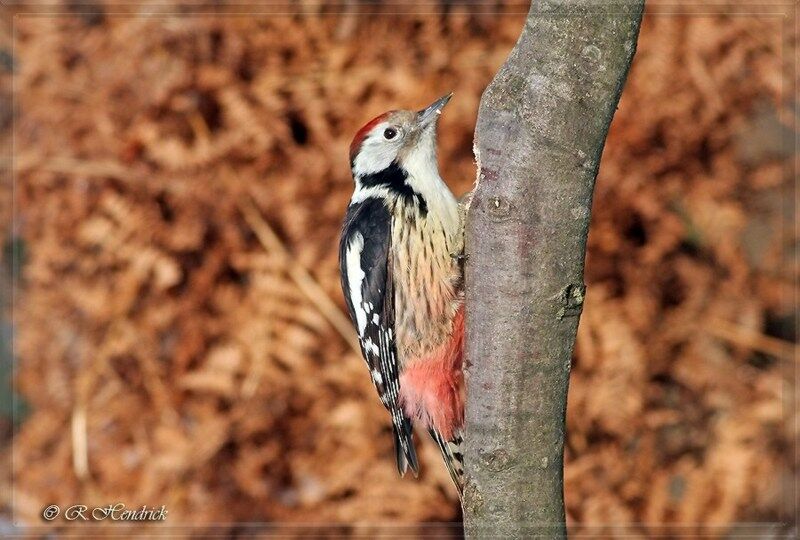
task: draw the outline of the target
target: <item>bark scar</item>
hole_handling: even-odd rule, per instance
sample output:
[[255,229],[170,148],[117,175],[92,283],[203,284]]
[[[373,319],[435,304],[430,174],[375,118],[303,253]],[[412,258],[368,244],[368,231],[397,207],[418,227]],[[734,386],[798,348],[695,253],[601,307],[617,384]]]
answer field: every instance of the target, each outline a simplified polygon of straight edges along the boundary
[[485,451],[479,452],[479,457],[483,462],[487,469],[496,472],[509,468],[510,456],[507,451],[501,448],[497,448],[490,451]]
[[465,490],[463,501],[464,507],[473,515],[481,515],[484,503],[483,498],[475,482],[468,480]]

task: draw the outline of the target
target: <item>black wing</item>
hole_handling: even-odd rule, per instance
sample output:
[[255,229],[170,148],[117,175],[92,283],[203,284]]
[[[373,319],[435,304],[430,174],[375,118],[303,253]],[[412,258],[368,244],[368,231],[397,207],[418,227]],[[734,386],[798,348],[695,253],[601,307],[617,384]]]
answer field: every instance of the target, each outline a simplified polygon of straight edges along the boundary
[[381,198],[368,198],[349,207],[345,220],[340,245],[340,266],[343,291],[350,314],[357,331],[362,351],[374,384],[383,404],[391,414],[398,469],[404,475],[409,464],[416,475],[418,471],[418,462],[412,438],[412,428],[410,420],[404,413],[399,402],[399,374],[394,327],[394,295],[391,267],[389,261],[391,246],[391,215]]

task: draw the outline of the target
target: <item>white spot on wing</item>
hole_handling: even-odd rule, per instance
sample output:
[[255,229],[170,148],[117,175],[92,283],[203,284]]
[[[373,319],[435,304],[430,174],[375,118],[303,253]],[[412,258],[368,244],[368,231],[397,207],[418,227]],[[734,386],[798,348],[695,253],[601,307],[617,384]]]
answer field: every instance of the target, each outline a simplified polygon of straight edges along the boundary
[[364,348],[376,355],[379,353],[379,349],[378,345],[373,342],[371,338],[367,337],[364,341]]
[[351,301],[355,311],[357,327],[359,336],[363,336],[367,321],[367,314],[363,308],[362,295],[362,284],[366,276],[360,265],[361,259],[361,254],[364,244],[364,237],[359,233],[355,233],[352,238],[348,246],[345,260],[347,271],[349,291],[351,297]]

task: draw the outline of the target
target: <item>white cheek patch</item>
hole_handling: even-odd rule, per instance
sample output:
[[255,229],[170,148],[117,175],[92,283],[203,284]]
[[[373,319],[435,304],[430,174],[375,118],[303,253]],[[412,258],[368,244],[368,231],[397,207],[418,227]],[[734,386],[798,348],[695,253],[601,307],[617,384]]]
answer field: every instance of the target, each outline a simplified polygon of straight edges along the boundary
[[367,323],[367,314],[363,307],[362,296],[362,284],[365,278],[365,273],[361,267],[361,255],[364,245],[364,237],[359,233],[355,233],[347,249],[345,260],[346,265],[350,298],[355,312],[358,331],[359,336],[362,337]]
[[384,123],[379,125],[365,138],[353,164],[353,169],[357,175],[373,174],[382,171],[388,167],[395,159],[400,146],[400,140],[390,142],[383,138],[383,132],[388,124]]

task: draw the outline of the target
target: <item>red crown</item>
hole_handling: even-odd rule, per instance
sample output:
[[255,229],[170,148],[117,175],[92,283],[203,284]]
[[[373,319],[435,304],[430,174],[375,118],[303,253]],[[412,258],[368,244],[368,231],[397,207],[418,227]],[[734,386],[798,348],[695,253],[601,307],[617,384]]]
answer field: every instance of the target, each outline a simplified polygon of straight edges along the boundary
[[358,130],[353,139],[350,146],[350,150],[349,154],[351,162],[353,161],[369,131],[386,118],[393,111],[389,111],[374,118],[368,122]]

